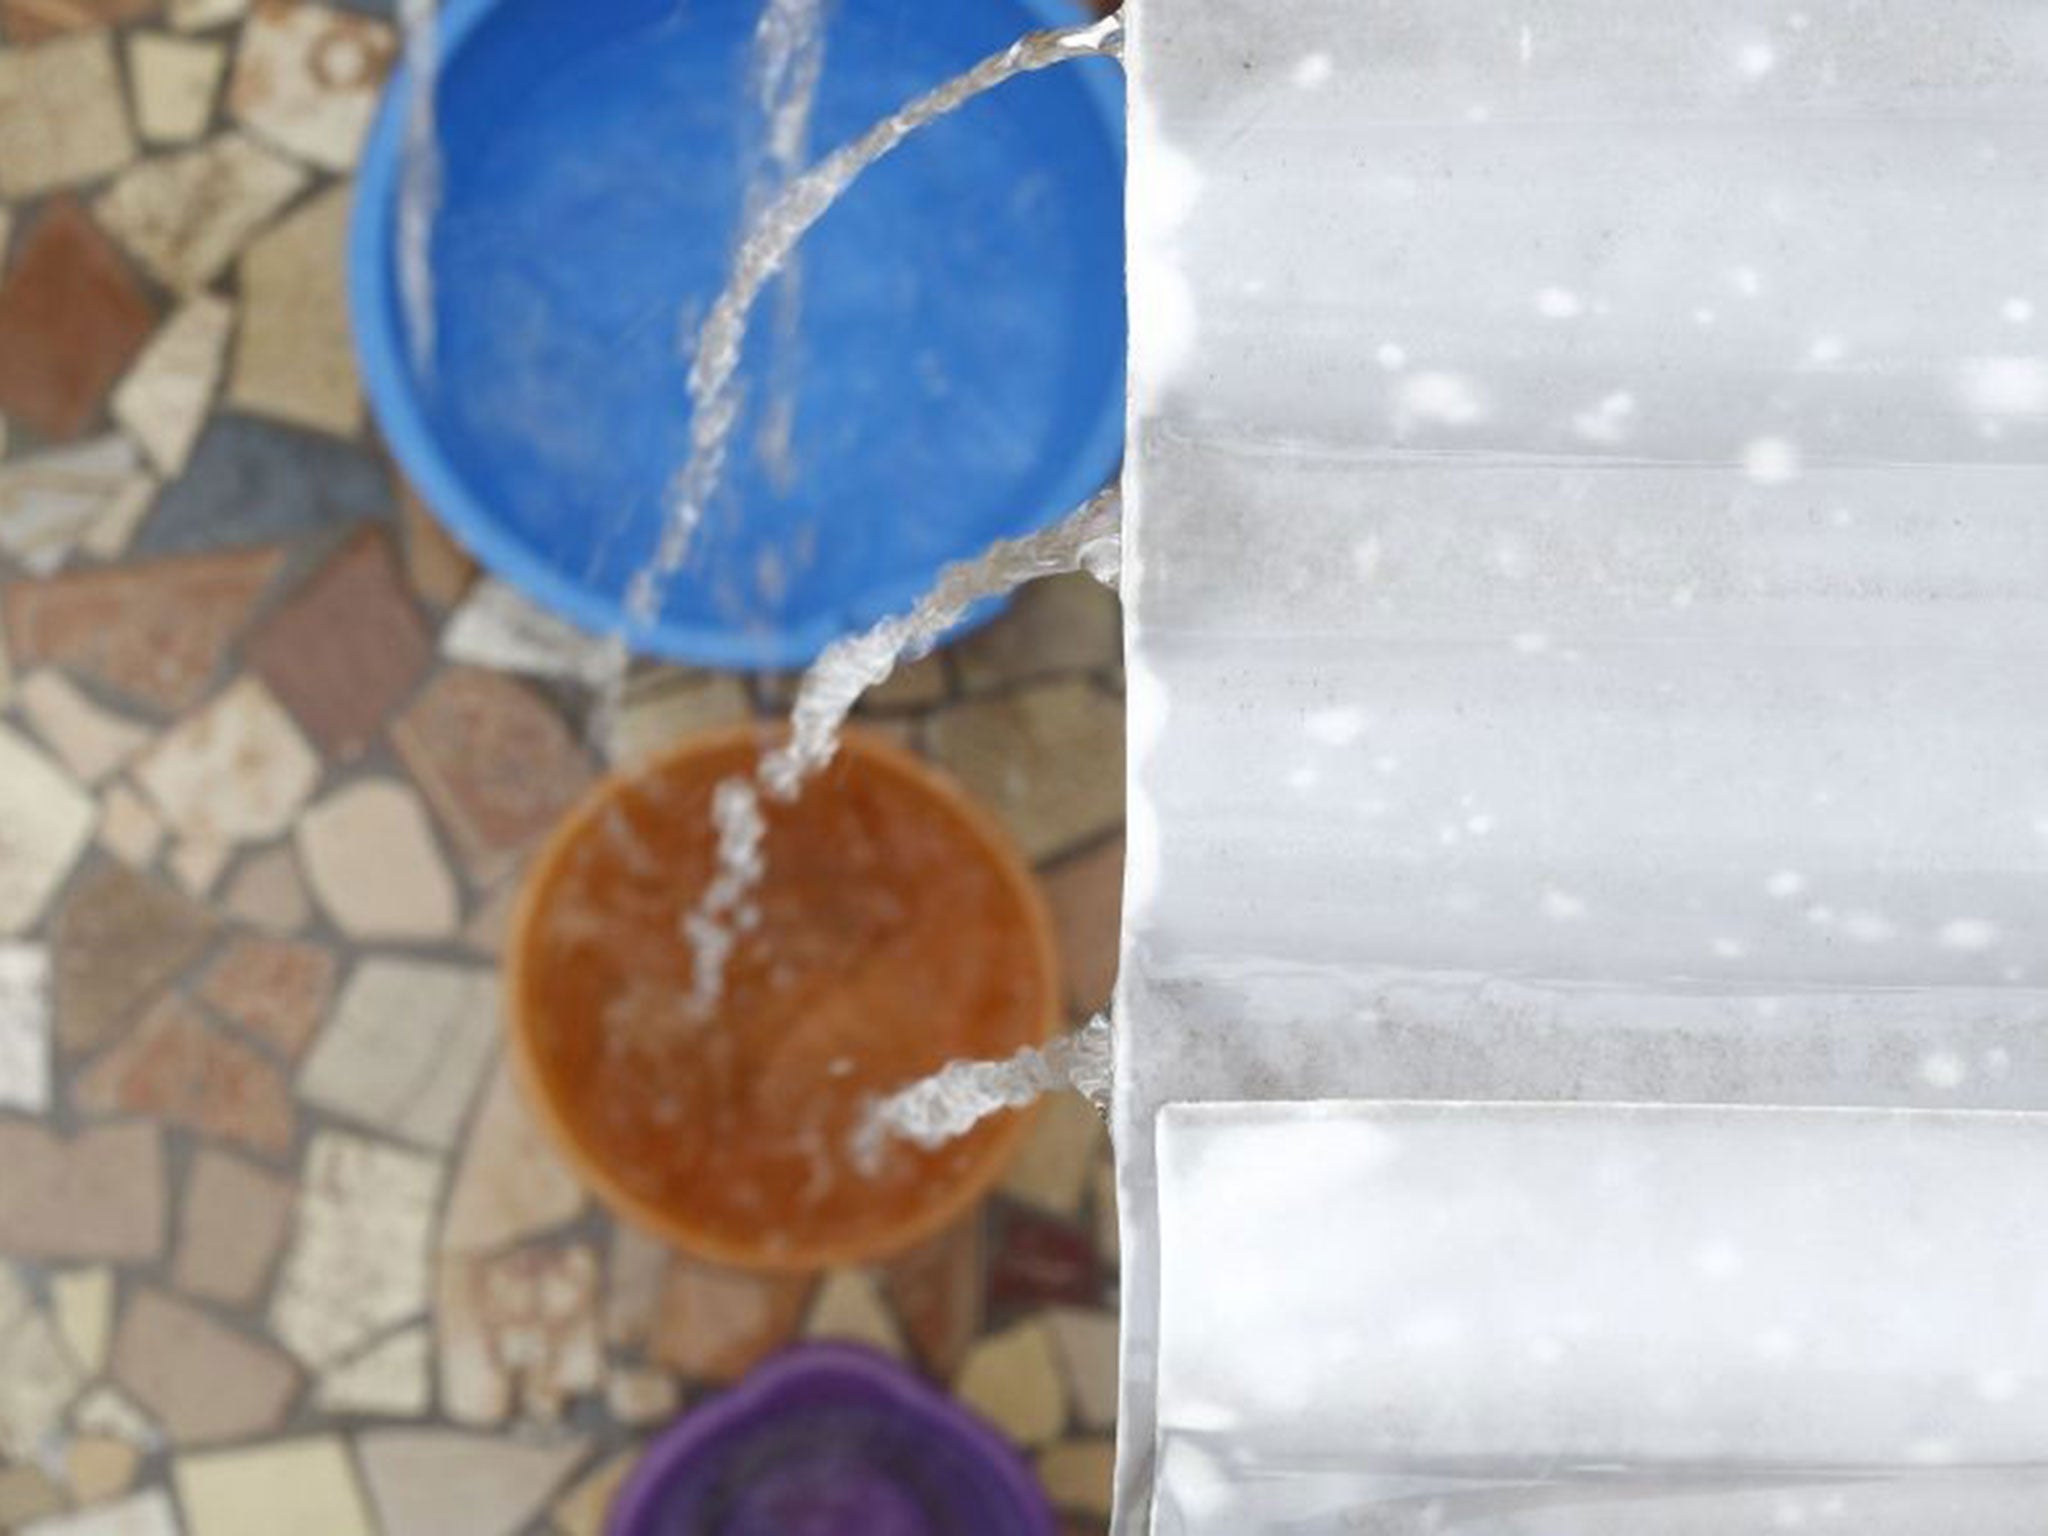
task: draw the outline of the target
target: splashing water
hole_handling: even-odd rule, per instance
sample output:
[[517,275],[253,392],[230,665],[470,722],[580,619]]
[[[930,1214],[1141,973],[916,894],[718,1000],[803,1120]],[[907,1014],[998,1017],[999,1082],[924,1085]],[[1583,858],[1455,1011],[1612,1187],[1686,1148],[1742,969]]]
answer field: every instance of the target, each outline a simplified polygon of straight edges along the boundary
[[902,1139],[929,1150],[954,1140],[994,1113],[1028,1104],[1047,1093],[1071,1088],[1079,1091],[1099,1109],[1106,1109],[1112,1084],[1114,1031],[1108,1015],[1098,1014],[1079,1030],[1039,1048],[1030,1046],[1001,1061],[957,1061],[874,1104],[854,1138],[854,1165],[872,1173],[891,1137]]
[[727,778],[713,794],[713,817],[718,836],[718,870],[682,926],[693,955],[691,1009],[707,1017],[722,996],[725,969],[738,936],[754,929],[759,918],[750,898],[765,871],[763,793],[785,802],[795,799],[806,782],[833,760],[844,723],[861,694],[885,680],[902,660],[924,654],[975,605],[1044,576],[1084,570],[1113,585],[1120,568],[1120,491],[1110,486],[1049,528],[994,544],[980,556],[948,566],[910,613],[885,619],[864,632],[833,642],[805,674],[791,713],[791,733],[786,743],[764,754],[752,777]]
[[736,251],[730,276],[701,327],[688,382],[692,414],[688,455],[668,491],[665,523],[653,560],[633,578],[626,600],[629,627],[645,630],[657,620],[670,582],[682,565],[722,475],[730,437],[739,414],[738,368],[754,310],[765,287],[780,273],[799,241],[862,173],[920,129],[1012,78],[1077,58],[1121,54],[1122,20],[1114,16],[1088,25],[1034,32],[921,96],[797,177],[753,220]]
[[438,137],[436,103],[439,77],[438,0],[401,0],[400,15],[408,84],[401,161],[396,236],[399,285],[408,346],[414,371],[423,381],[432,378],[436,335],[431,237],[442,203],[444,170]]

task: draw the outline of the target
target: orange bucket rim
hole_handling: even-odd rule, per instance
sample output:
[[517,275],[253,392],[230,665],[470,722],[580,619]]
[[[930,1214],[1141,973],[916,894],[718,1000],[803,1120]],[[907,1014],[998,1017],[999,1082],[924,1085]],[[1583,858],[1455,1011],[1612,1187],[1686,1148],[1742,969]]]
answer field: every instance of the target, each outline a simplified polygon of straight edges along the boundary
[[[532,1008],[528,1006],[529,935],[556,870],[588,826],[622,793],[687,761],[744,746],[762,748],[787,735],[787,726],[749,723],[694,732],[637,762],[615,768],[586,791],[547,835],[523,874],[500,964],[505,978],[503,1011],[515,1075],[529,1109],[580,1182],[613,1212],[680,1251],[726,1268],[775,1276],[812,1275],[832,1269],[864,1266],[897,1257],[950,1228],[992,1191],[1041,1115],[1042,1103],[1008,1110],[993,1128],[981,1158],[938,1199],[916,1207],[908,1218],[876,1229],[857,1242],[786,1245],[771,1251],[701,1232],[678,1214],[630,1189],[585,1145],[538,1057]],[[872,728],[849,724],[842,733],[838,755],[859,758],[896,774],[960,820],[1007,887],[1018,897],[1044,999],[1036,1030],[1025,1043],[1042,1047],[1058,1033],[1065,1018],[1059,960],[1051,915],[1034,869],[1001,823],[944,771]]]

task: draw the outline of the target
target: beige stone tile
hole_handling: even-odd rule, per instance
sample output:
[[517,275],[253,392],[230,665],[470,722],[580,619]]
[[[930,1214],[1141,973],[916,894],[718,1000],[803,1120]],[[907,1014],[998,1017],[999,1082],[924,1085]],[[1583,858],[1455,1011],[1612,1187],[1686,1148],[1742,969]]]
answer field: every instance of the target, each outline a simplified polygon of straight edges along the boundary
[[152,862],[164,842],[165,830],[161,820],[147,802],[126,783],[117,783],[108,790],[102,800],[98,834],[100,844],[125,863],[136,868],[145,868]]
[[282,1422],[299,1386],[298,1374],[290,1360],[276,1348],[229,1329],[208,1314],[165,1293],[144,1288],[129,1296],[112,1347],[112,1377],[161,1423],[174,1445],[206,1445],[241,1439],[275,1430]]
[[1063,861],[1042,875],[1042,886],[1053,915],[1068,1009],[1080,1019],[1104,1011],[1110,1004],[1120,960],[1121,917],[1124,840],[1119,837]]
[[229,110],[243,125],[301,159],[329,170],[344,171],[354,164],[377,103],[378,93],[397,52],[392,29],[370,18],[303,0],[256,0],[243,29],[228,97]]
[[386,1536],[510,1536],[523,1529],[554,1489],[587,1452],[588,1442],[571,1438],[531,1443],[443,1430],[397,1429],[365,1433],[356,1439],[359,1458]]
[[148,742],[151,734],[141,725],[91,700],[61,673],[43,668],[20,680],[18,698],[22,712],[39,737],[77,778],[89,784],[98,784],[136,755]]
[[429,1301],[432,1225],[443,1174],[438,1160],[348,1133],[325,1129],[315,1134],[306,1154],[291,1243],[270,1311],[271,1331],[308,1366],[320,1370],[354,1354],[382,1332],[424,1314]]
[[0,1167],[7,1171],[0,1183],[0,1252],[20,1258],[141,1261],[153,1260],[162,1248],[165,1204],[162,1140],[156,1125],[130,1122],[89,1130],[67,1141],[37,1122],[0,1119]]
[[661,1243],[623,1221],[613,1221],[607,1261],[603,1324],[606,1343],[623,1349],[636,1349],[648,1343],[658,1322],[669,1261],[669,1250]]
[[1000,1187],[1006,1194],[1033,1207],[1065,1217],[1079,1215],[1095,1153],[1105,1134],[1097,1111],[1079,1094],[1057,1093],[1042,1100],[1038,1120],[1005,1173]]
[[234,842],[273,838],[288,828],[314,789],[320,774],[320,762],[283,709],[259,681],[245,675],[164,735],[138,765],[136,776],[168,823],[182,838],[203,842]]
[[282,845],[253,855],[230,882],[222,902],[223,911],[240,921],[272,934],[289,935],[302,931],[311,917],[311,906],[291,847]]
[[400,1138],[446,1150],[452,1146],[495,1048],[499,1023],[499,991],[495,974],[482,968],[375,956],[360,963],[346,981],[331,1018],[302,1068],[297,1090],[307,1101]]
[[248,0],[169,0],[167,19],[173,28],[183,33],[209,30],[240,19],[248,11]]
[[216,94],[227,62],[226,49],[220,43],[143,31],[128,35],[128,66],[136,124],[144,140],[154,144],[181,144],[200,138],[208,126]]
[[107,561],[116,559],[127,551],[142,523],[154,505],[163,485],[154,475],[144,472],[129,478],[109,500],[79,538],[78,550],[99,560]]
[[885,1290],[921,1362],[934,1376],[950,1377],[982,1323],[984,1298],[983,1219],[978,1211],[889,1263],[886,1269]]
[[863,1270],[840,1270],[829,1273],[820,1284],[803,1332],[807,1338],[841,1340],[863,1344],[895,1358],[904,1358],[907,1352],[901,1329],[885,1301],[875,1276]]
[[1121,660],[1122,613],[1116,595],[1091,576],[1075,573],[1030,583],[1018,592],[1006,612],[952,649],[964,686],[973,693],[1011,683],[1114,665]]
[[56,1326],[72,1356],[89,1375],[97,1375],[105,1368],[111,1338],[116,1282],[112,1268],[102,1265],[57,1272],[50,1280],[52,1310]]
[[82,790],[65,774],[15,732],[0,725],[0,846],[8,850],[6,860],[0,860],[0,936],[21,933],[40,918],[57,888],[69,874],[92,835],[96,808]]
[[605,1399],[608,1411],[617,1422],[631,1426],[645,1426],[663,1423],[675,1416],[681,1400],[680,1384],[671,1373],[656,1367],[622,1366],[611,1369],[605,1378]]
[[808,1278],[757,1275],[722,1269],[677,1254],[669,1266],[651,1346],[653,1356],[688,1377],[718,1383],[736,1381],[762,1359],[795,1337],[808,1308],[812,1284]]
[[615,1454],[577,1482],[555,1504],[551,1512],[554,1530],[561,1536],[604,1536],[612,1504],[637,1460],[637,1451],[627,1450]]
[[308,178],[306,171],[240,135],[222,134],[189,150],[148,158],[127,169],[95,202],[94,210],[101,225],[147,270],[172,290],[190,293],[205,287],[234,259],[249,239],[301,190]]
[[352,187],[345,183],[325,192],[252,242],[240,264],[242,311],[228,398],[239,409],[350,438],[362,425],[363,409],[347,312],[345,244]]
[[415,490],[401,479],[397,492],[403,532],[404,563],[411,586],[424,601],[437,610],[446,610],[461,600],[476,576],[477,566]]
[[435,1322],[443,1409],[456,1423],[495,1425],[515,1410],[522,1418],[558,1422],[571,1399],[595,1392],[602,1385],[603,1352],[598,1322],[598,1272],[594,1252],[586,1246],[535,1246],[487,1257],[449,1256],[442,1261]]
[[1048,1448],[1038,1458],[1037,1469],[1040,1482],[1055,1505],[1062,1510],[1106,1518],[1110,1514],[1114,1478],[1115,1442],[1104,1439],[1084,1439],[1064,1442]]
[[189,1294],[234,1306],[246,1306],[258,1298],[282,1248],[293,1204],[292,1184],[225,1152],[203,1147],[197,1154],[185,1189],[172,1268],[173,1283]]
[[170,1496],[162,1488],[152,1488],[112,1503],[63,1515],[55,1515],[20,1528],[20,1536],[182,1536]]
[[70,1417],[71,1427],[77,1433],[124,1440],[146,1455],[159,1451],[164,1446],[164,1435],[144,1409],[121,1389],[108,1382],[102,1382],[89,1389],[72,1408]]
[[32,1460],[62,1425],[64,1412],[84,1384],[84,1376],[51,1320],[36,1307],[16,1270],[0,1265],[0,1459]]
[[184,471],[218,385],[234,323],[234,311],[227,302],[208,292],[190,296],[157,331],[110,397],[111,414],[135,437],[160,473],[174,476]]
[[321,1376],[316,1393],[316,1404],[323,1412],[394,1418],[421,1418],[431,1406],[432,1389],[431,1376],[432,1341],[425,1324],[405,1328],[375,1343],[354,1358],[332,1367]]
[[94,29],[25,48],[0,49],[0,197],[21,200],[49,189],[97,179],[123,165],[135,155],[110,35]]
[[423,802],[414,790],[396,779],[374,778],[352,782],[312,807],[297,823],[296,840],[303,869],[318,903],[344,932],[354,939],[423,941],[453,935],[460,913],[456,884],[437,847]]
[[33,1531],[44,1517],[60,1514],[68,1502],[64,1490],[40,1467],[30,1464],[0,1466],[0,1530]]
[[371,1536],[377,1533],[343,1441],[335,1437],[279,1442],[246,1449],[180,1457],[173,1463],[173,1478],[187,1522],[186,1536]]
[[956,1395],[1023,1447],[1040,1447],[1058,1438],[1066,1423],[1065,1398],[1050,1340],[1041,1323],[1029,1322],[980,1340],[970,1349],[953,1386]]
[[40,1114],[49,1106],[52,1021],[50,992],[51,964],[47,949],[42,945],[0,944],[0,1106]]
[[440,1240],[443,1249],[450,1252],[491,1251],[574,1219],[585,1206],[584,1189],[553,1149],[535,1121],[508,1063],[499,1063],[473,1124],[455,1177]]
[[1120,1267],[1120,1220],[1117,1199],[1117,1186],[1113,1160],[1105,1155],[1091,1175],[1094,1197],[1092,1203],[1097,1251],[1111,1268]]
[[1051,1314],[1044,1320],[1062,1369],[1077,1422],[1089,1430],[1113,1429],[1117,1418],[1119,1378],[1119,1323],[1114,1313],[1079,1309],[1062,1309]]
[[1035,685],[1007,696],[971,702],[939,713],[927,725],[932,754],[1001,818],[1031,860],[1043,859],[1102,835],[1121,824],[1124,792],[1123,706],[1085,681],[1073,680]]
[[57,571],[75,548],[97,525],[129,504],[139,488],[147,492],[152,483],[141,473],[135,446],[116,433],[74,445],[53,449],[0,465],[0,548],[12,555],[33,575],[48,576]]
[[862,709],[906,710],[927,708],[942,702],[950,696],[952,689],[949,659],[937,652],[900,666],[886,679],[863,696],[861,704]]
[[175,844],[166,862],[169,871],[187,893],[196,898],[206,897],[232,858],[233,848],[225,838],[210,834],[182,838]]
[[65,1450],[65,1479],[77,1504],[87,1507],[104,1504],[126,1492],[132,1485],[142,1457],[137,1448],[125,1440],[111,1437],[84,1436],[73,1439]]
[[753,718],[751,698],[743,680],[736,675],[658,666],[635,674],[627,683],[605,743],[608,760],[620,767],[640,762],[696,732],[745,723]]

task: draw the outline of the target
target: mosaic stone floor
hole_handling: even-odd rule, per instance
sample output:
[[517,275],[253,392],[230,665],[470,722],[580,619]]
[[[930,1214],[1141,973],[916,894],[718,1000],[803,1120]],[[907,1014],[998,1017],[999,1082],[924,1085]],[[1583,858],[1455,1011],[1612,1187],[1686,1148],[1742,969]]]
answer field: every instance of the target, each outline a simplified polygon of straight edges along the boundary
[[[1104,1138],[1078,1102],[1058,1103],[986,1209],[887,1268],[770,1284],[690,1264],[611,1222],[551,1160],[499,1065],[494,956],[525,851],[597,773],[690,729],[772,712],[789,678],[639,671],[610,741],[585,746],[593,649],[476,572],[399,482],[367,423],[346,338],[340,255],[350,167],[395,43],[386,14],[281,0],[0,0],[0,637],[0,1529],[44,1536],[590,1536],[639,1437],[791,1337],[853,1336],[910,1358],[1025,1445],[1078,1532],[1101,1526],[1114,1409],[1116,1248]],[[870,703],[871,719],[946,765],[1000,813],[1041,868],[1061,924],[1071,1007],[1099,1006],[1112,977],[1121,850],[1121,688],[1115,603],[1084,580],[1041,586],[993,629],[906,672]]]

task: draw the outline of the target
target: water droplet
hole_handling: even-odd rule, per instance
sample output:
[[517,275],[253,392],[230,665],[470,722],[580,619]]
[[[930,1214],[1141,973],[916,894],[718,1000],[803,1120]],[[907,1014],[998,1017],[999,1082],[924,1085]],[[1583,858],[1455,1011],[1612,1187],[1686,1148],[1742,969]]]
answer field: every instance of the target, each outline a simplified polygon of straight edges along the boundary
[[1960,1056],[1950,1051],[1941,1050],[1929,1052],[1922,1057],[1920,1064],[1920,1076],[1929,1086],[1942,1090],[1951,1090],[1960,1086],[1968,1075],[1966,1064]]
[[1483,419],[1487,409],[1484,397],[1472,381],[1458,374],[1441,371],[1417,373],[1404,381],[1396,391],[1397,428],[1403,432],[1416,425],[1466,426]]
[[1364,711],[1348,706],[1313,711],[1304,720],[1304,730],[1310,738],[1325,745],[1334,746],[1349,745],[1363,735],[1367,722]]
[[2001,307],[2001,315],[2008,323],[2019,325],[2031,323],[2035,317],[2036,308],[2033,302],[2027,298],[2015,296],[2007,299]]
[[1806,889],[1806,882],[1803,876],[1796,871],[1787,869],[1778,871],[1769,876],[1765,882],[1765,890],[1772,897],[1782,901],[1798,896]]
[[1535,299],[1535,305],[1539,314],[1548,319],[1565,319],[1576,318],[1584,312],[1584,305],[1579,296],[1567,289],[1551,286],[1539,291]]
[[1291,72],[1291,80],[1296,87],[1305,90],[1315,90],[1327,83],[1334,73],[1334,63],[1329,53],[1317,52],[1306,55],[1298,61]]
[[1994,924],[1983,919],[1957,918],[1943,925],[1938,934],[1938,942],[1942,948],[1964,952],[1979,952],[1989,949],[1998,941],[1998,930]]
[[1776,48],[1768,42],[1756,41],[1743,46],[1737,53],[1736,61],[1739,71],[1747,78],[1755,80],[1765,77],[1775,69],[1778,63],[1778,54]]
[[1999,356],[1973,359],[1962,367],[1961,389],[1967,407],[1988,416],[2037,416],[2048,412],[2048,361],[2032,356]]
[[1784,484],[1797,478],[1801,468],[1800,454],[1795,444],[1786,439],[1777,437],[1763,437],[1751,441],[1743,450],[1743,468],[1750,478],[1760,484]]
[[1376,360],[1385,371],[1394,372],[1401,370],[1406,366],[1408,359],[1405,349],[1395,343],[1390,342],[1380,345],[1376,352]]
[[1558,922],[1574,921],[1584,916],[1587,907],[1583,900],[1571,894],[1552,887],[1544,892],[1540,901],[1540,909],[1545,917]]

